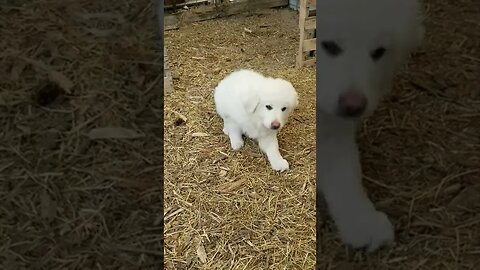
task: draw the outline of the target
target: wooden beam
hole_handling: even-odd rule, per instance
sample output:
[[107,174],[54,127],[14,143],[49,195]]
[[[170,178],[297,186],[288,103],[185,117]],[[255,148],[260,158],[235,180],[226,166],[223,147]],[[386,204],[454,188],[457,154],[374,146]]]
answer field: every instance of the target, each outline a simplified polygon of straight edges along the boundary
[[311,30],[316,29],[316,17],[308,17],[307,19],[306,17],[304,29],[307,30]]
[[199,7],[189,9],[191,10],[184,11],[179,14],[165,16],[165,29],[174,29],[184,24],[185,24],[219,18],[239,14],[245,12],[271,8],[287,6],[288,4],[288,0],[241,0],[241,1],[216,5],[210,5]]
[[316,38],[312,38],[314,39],[308,39],[304,40],[303,45],[303,52],[307,52],[316,50]]
[[208,0],[192,0],[186,1],[182,0],[184,1],[177,1],[175,5],[174,3],[173,5],[174,1],[164,1],[166,2],[164,7],[165,9],[180,8],[184,6],[188,6],[188,7],[201,4],[206,4],[210,1]]
[[303,63],[304,66],[311,66],[315,65],[316,61],[316,58],[310,58],[312,59],[305,60]]

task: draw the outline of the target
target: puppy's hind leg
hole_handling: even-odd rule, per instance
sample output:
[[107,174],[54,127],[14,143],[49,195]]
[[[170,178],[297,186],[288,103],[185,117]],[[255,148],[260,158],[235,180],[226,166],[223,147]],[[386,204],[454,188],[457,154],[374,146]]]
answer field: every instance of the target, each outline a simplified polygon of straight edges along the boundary
[[237,150],[244,146],[244,142],[242,136],[242,130],[233,122],[231,120],[225,119],[224,121],[224,125],[223,132],[227,135],[228,135],[230,140],[231,146],[233,150]]

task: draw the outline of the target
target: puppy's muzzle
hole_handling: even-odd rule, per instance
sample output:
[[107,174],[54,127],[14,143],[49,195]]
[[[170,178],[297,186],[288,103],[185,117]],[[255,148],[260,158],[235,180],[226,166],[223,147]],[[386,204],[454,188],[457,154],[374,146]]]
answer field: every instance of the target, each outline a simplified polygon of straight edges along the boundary
[[362,115],[365,111],[367,106],[368,101],[366,97],[362,94],[358,92],[354,91],[348,91],[343,93],[339,96],[338,103],[338,114],[343,117],[358,117]]
[[270,128],[271,126],[271,129],[275,130],[279,129],[281,125],[280,122],[279,122],[275,120],[275,121],[272,122]]

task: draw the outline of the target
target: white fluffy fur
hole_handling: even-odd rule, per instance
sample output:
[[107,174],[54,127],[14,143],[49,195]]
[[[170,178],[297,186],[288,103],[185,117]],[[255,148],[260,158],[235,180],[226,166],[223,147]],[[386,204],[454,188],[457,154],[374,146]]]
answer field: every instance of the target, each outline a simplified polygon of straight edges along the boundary
[[[287,122],[288,117],[298,104],[298,97],[294,88],[291,83],[283,79],[266,77],[254,71],[244,69],[235,71],[222,80],[215,89],[214,97],[217,113],[220,115],[224,122],[223,132],[230,137],[231,147],[235,150],[240,149],[244,143],[242,134],[246,135],[251,138],[257,140],[260,148],[267,156],[272,168],[277,171],[289,170],[289,164],[281,155],[278,148],[277,133]],[[271,122],[276,121],[280,124],[280,128],[276,130],[271,129]],[[270,111],[267,107],[271,107]]]
[[[317,97],[317,187],[326,200],[331,215],[335,222],[343,241],[354,248],[367,248],[370,252],[394,240],[394,230],[392,224],[384,213],[377,210],[366,194],[362,185],[362,173],[358,148],[355,141],[355,133],[360,119],[341,118],[337,112],[339,94],[349,89],[354,89],[367,97],[368,105],[364,116],[374,111],[382,97],[389,91],[395,73],[408,57],[411,52],[421,43],[424,32],[419,14],[419,6],[416,0],[322,0],[317,2],[317,37],[320,41],[335,41],[342,48],[342,53],[334,58],[321,47],[317,47],[318,60]],[[386,49],[384,56],[377,61],[372,61],[371,52],[382,46]]]

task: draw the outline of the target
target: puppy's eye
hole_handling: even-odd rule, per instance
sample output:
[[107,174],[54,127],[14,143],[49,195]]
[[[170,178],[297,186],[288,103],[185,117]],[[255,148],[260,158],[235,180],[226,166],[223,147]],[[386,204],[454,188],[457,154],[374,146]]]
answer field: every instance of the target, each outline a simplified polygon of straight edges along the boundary
[[376,61],[378,60],[385,54],[386,50],[384,47],[380,47],[376,49],[370,54],[370,55],[373,60]]
[[288,108],[284,107],[280,110],[284,111]]
[[272,110],[272,106],[268,105],[266,105],[267,110]]
[[334,57],[339,55],[343,52],[339,45],[336,42],[332,41],[323,41],[321,44],[323,50],[329,55]]

